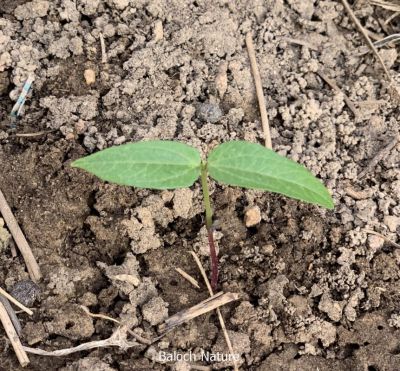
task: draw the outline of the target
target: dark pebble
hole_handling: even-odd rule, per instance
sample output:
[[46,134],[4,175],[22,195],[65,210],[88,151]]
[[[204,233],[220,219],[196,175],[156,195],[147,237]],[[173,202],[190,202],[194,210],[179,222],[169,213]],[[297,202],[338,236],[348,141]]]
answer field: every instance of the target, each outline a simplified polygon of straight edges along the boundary
[[218,105],[213,103],[202,103],[197,106],[196,114],[197,118],[204,122],[206,122],[215,123],[219,121],[223,115],[222,111]]
[[15,284],[12,288],[10,294],[21,303],[27,307],[31,307],[40,296],[40,288],[37,284],[30,280],[23,280],[25,281],[20,281]]

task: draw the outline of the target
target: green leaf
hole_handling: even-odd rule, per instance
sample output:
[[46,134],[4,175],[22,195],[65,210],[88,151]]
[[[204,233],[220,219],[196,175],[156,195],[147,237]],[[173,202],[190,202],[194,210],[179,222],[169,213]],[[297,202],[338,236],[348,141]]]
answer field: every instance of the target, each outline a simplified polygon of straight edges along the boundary
[[73,167],[81,168],[90,172],[104,180],[115,183],[143,188],[162,189],[168,189],[189,187],[196,181],[200,174],[200,168],[201,160],[199,152],[195,149],[185,144],[179,142],[165,141],[144,141],[134,143],[126,144],[109,148],[77,160],[72,163]]
[[270,191],[282,194],[297,199],[311,203],[320,205],[332,210],[334,205],[333,201],[328,191],[320,181],[311,174],[305,167],[258,144],[242,141],[234,141],[224,143],[215,148],[210,154],[208,158],[208,170],[211,177],[220,182],[230,185]]

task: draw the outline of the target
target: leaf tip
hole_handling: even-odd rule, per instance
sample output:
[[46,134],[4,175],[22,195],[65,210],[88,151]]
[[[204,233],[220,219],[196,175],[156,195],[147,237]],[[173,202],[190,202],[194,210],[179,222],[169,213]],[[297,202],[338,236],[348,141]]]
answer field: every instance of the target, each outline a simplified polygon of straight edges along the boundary
[[327,209],[332,210],[333,210],[335,206],[334,201],[331,195],[327,192],[326,198],[322,201],[324,202],[320,202],[319,205]]
[[81,160],[83,159],[78,159],[74,161],[69,165],[73,168],[83,168],[82,166],[82,162]]
[[331,199],[326,203],[325,207],[330,210],[333,210],[335,206],[333,200]]

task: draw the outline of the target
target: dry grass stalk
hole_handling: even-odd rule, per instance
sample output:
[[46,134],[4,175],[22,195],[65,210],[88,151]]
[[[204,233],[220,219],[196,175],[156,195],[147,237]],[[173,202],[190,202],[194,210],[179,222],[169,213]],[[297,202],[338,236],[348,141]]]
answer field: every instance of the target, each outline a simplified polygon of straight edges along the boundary
[[27,269],[32,281],[37,282],[41,279],[42,276],[38,265],[30,247],[11,210],[3,194],[0,189],[0,211],[7,226],[12,236],[24,259]]
[[200,287],[196,279],[195,279],[183,270],[180,268],[175,268],[176,271],[183,277],[188,281],[194,286],[199,289],[200,289]]
[[399,136],[395,136],[385,147],[381,149],[369,163],[365,169],[358,174],[357,178],[360,179],[362,178],[372,170],[378,163],[380,161],[386,156],[390,153],[391,150],[395,147],[399,140]]
[[384,241],[397,248],[400,248],[400,244],[398,244],[394,242],[387,237],[379,233],[372,230],[366,229],[363,230],[368,234],[377,235],[375,236],[381,237]]
[[374,54],[381,65],[390,83],[394,83],[394,82],[383,60],[370,38],[368,34],[355,15],[347,1],[348,0],[341,0],[343,5],[348,13],[351,19],[355,24],[358,29],[365,39],[367,43],[367,44]]
[[393,20],[400,15],[400,11],[393,13],[392,15],[385,20],[384,25],[387,25]]
[[346,104],[352,112],[356,119],[359,117],[359,114],[353,103],[348,97],[337,85],[333,80],[328,77],[320,70],[316,72],[334,91],[342,93],[344,98],[343,98]]
[[[80,306],[90,317],[95,318],[97,318],[106,320],[111,321],[120,325],[121,325],[121,322],[109,316],[101,314],[95,314],[90,312],[88,308],[82,305]],[[145,344],[149,345],[153,343],[154,341],[149,340],[142,337],[131,330],[127,328],[127,332],[131,335],[137,340]]]
[[397,3],[387,1],[379,0],[369,0],[369,3],[372,5],[378,6],[383,8],[387,10],[390,10],[396,12],[400,12],[400,4],[395,4]]
[[106,48],[103,34],[101,33],[99,33],[99,35],[101,50],[102,60],[101,60],[103,64],[107,63],[108,59],[107,53],[106,52]]
[[52,351],[46,351],[41,349],[26,347],[25,345],[23,348],[26,352],[39,355],[46,356],[54,356],[59,357],[69,355],[78,352],[97,348],[106,347],[118,347],[123,350],[139,345],[137,342],[131,342],[126,339],[127,329],[123,327],[119,327],[108,339],[88,342],[75,347]]
[[35,137],[51,133],[57,131],[55,130],[50,130],[46,131],[39,131],[35,133],[17,133],[16,132],[15,137],[19,137],[26,138]]
[[239,295],[235,293],[224,293],[220,292],[212,296],[192,307],[179,312],[166,319],[164,323],[159,326],[160,331],[168,331],[173,328],[191,320],[199,316],[209,312],[219,307],[236,300],[239,298]]
[[316,45],[312,44],[309,42],[303,40],[292,38],[284,38],[283,40],[291,44],[293,44],[303,46],[308,48],[311,50],[318,51],[319,49],[320,48]]
[[[228,334],[225,323],[220,310],[219,308],[216,309],[218,317],[228,348],[231,355],[234,355],[234,353],[231,341]],[[195,253],[196,252],[191,251],[191,253],[202,275],[204,281],[211,296],[213,295],[213,291],[209,281],[206,273],[198,257]],[[239,370],[236,359],[234,358],[233,357],[233,362],[234,370],[237,371]]]
[[11,343],[20,364],[23,368],[28,365],[30,361],[21,343],[20,339],[8,314],[3,304],[0,301],[0,320]]
[[270,149],[272,149],[272,144],[270,132],[268,116],[266,108],[261,79],[256,59],[253,41],[251,31],[246,36],[246,42],[253,78],[254,80],[261,118],[262,126],[264,134],[265,140],[265,146]]
[[367,199],[371,197],[373,193],[373,191],[369,189],[365,190],[358,191],[351,187],[352,186],[347,186],[344,190],[346,194],[347,195],[352,198],[356,200],[360,200]]

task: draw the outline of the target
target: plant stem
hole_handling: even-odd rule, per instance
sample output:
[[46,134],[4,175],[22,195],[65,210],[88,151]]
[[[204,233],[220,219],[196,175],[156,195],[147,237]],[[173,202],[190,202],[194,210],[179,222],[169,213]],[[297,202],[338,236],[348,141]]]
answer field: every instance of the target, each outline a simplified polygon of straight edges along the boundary
[[213,290],[215,290],[217,286],[218,278],[218,257],[216,252],[214,240],[213,236],[212,223],[212,217],[213,215],[210,200],[208,184],[207,179],[207,163],[202,162],[201,167],[201,182],[204,200],[205,211],[206,217],[206,225],[207,231],[210,250],[211,270],[212,271],[211,278],[211,285]]
[[203,162],[202,161],[201,168],[201,182],[204,200],[204,203],[206,215],[206,225],[208,231],[212,228],[212,217],[213,215],[210,200],[208,184],[207,179],[207,163]]

